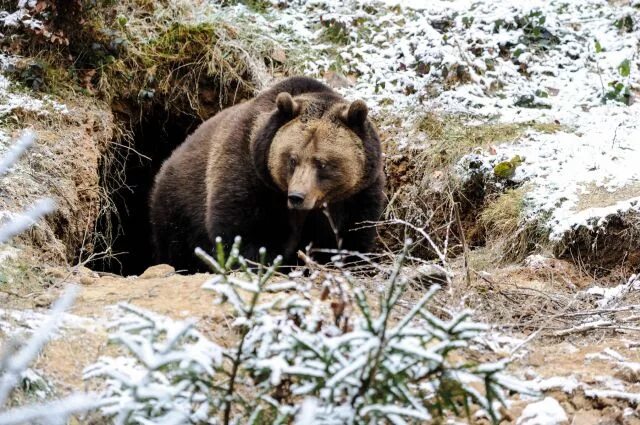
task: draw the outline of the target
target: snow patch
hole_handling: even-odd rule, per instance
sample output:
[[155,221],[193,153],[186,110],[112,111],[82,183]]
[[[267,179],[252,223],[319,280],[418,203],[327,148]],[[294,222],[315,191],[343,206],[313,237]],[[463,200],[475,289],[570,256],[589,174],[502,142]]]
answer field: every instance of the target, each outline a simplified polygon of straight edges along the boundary
[[518,419],[516,423],[518,425],[560,425],[558,424],[568,423],[568,418],[564,410],[557,400],[550,397],[547,397],[541,401],[527,405]]
[[585,390],[585,396],[592,398],[610,398],[622,400],[632,403],[636,404],[640,404],[640,393],[636,393],[614,390]]
[[586,294],[601,298],[597,302],[598,307],[602,309],[613,306],[622,301],[626,294],[633,291],[640,291],[640,277],[636,275],[632,275],[625,284],[618,285],[612,288],[595,286],[587,289]]
[[[639,26],[623,32],[614,23],[622,17],[638,15],[633,6],[599,0],[535,1],[506,0],[499,2],[465,0],[457,1],[384,0],[372,7],[372,1],[296,0],[264,16],[256,13],[255,20],[272,32],[275,39],[289,46],[305,46],[305,73],[321,77],[330,71],[352,76],[355,81],[351,86],[338,89],[348,97],[366,100],[374,114],[404,117],[404,130],[395,142],[402,145],[411,141],[421,145],[426,138],[406,136],[424,114],[431,111],[459,114],[508,123],[538,122],[559,124],[562,130],[552,135],[530,130],[514,144],[501,145],[478,156],[489,175],[496,164],[519,155],[526,158],[512,179],[517,183],[531,182],[525,205],[528,220],[544,218],[552,240],[560,240],[566,232],[579,226],[595,227],[603,225],[608,215],[640,208],[640,197],[627,196],[615,197],[616,192],[640,183],[640,147],[636,142],[640,137],[640,101],[628,106],[611,98],[614,84],[622,84],[617,99],[640,88],[640,70],[636,59],[640,35]],[[580,200],[599,196],[600,201],[584,202]],[[623,63],[628,64],[628,73],[620,70]]]
[[[33,310],[26,310],[4,309],[0,308],[0,331],[7,335],[14,335],[21,332],[31,333],[40,328],[50,317],[49,312],[41,312]],[[58,329],[51,339],[61,338],[61,332],[68,330],[85,330],[88,332],[95,332],[101,325],[94,319],[87,318],[68,313],[61,313],[60,316]]]
[[567,377],[562,377],[558,376],[545,379],[539,379],[529,385],[538,391],[545,391],[555,389],[559,389],[567,393],[571,393],[582,386],[582,383],[579,382],[575,376],[572,375]]

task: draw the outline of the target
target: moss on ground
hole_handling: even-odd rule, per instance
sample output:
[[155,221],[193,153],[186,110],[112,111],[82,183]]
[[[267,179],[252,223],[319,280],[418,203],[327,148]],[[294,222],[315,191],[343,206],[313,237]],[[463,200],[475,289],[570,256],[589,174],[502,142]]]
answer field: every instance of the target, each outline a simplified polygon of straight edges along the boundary
[[224,41],[230,41],[236,38],[236,30],[231,26],[224,24],[203,23],[195,25],[174,23],[146,42],[133,44],[129,43],[118,57],[113,57],[98,69],[99,74],[97,83],[99,90],[112,99],[136,99],[140,104],[160,102],[181,112],[200,112],[203,90],[214,90],[209,95],[210,101],[218,101],[221,107],[236,101],[235,96],[251,94],[254,88],[245,62],[226,45]]
[[[34,11],[34,17],[43,21],[47,33],[55,36],[44,37],[33,34],[23,27],[11,34],[12,43],[0,42],[2,48],[12,54],[30,58],[17,66],[12,76],[30,88],[51,93],[64,93],[94,95],[111,102],[142,108],[158,105],[177,113],[204,117],[252,95],[270,71],[285,74],[293,67],[288,57],[295,57],[295,52],[274,54],[279,47],[273,39],[267,36],[245,15],[226,15],[207,5],[196,6],[185,0],[159,4],[143,0],[72,2],[64,0],[44,0],[45,9],[40,13]],[[252,10],[266,9],[266,3],[260,0],[244,1]],[[208,19],[201,19],[207,13]]]

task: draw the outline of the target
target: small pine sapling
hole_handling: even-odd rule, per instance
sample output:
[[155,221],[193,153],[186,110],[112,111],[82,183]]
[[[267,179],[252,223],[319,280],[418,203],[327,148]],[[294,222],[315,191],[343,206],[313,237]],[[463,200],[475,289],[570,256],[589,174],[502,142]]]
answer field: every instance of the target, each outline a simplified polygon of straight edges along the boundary
[[[182,327],[167,319],[130,306],[125,308],[138,319],[119,322],[115,340],[126,346],[133,355],[133,359],[102,359],[98,366],[87,369],[87,377],[106,376],[109,390],[105,396],[115,405],[102,411],[120,419],[116,423],[143,423],[147,420],[173,419],[180,423],[301,423],[326,424],[421,423],[449,416],[470,415],[473,408],[482,410],[494,422],[498,421],[497,407],[504,402],[506,389],[521,390],[516,381],[503,374],[505,362],[477,364],[464,360],[473,340],[487,328],[470,320],[470,312],[450,313],[447,318],[437,317],[427,308],[440,287],[434,286],[407,312],[400,310],[402,296],[408,285],[402,267],[410,248],[409,241],[390,268],[375,264],[381,273],[380,290],[373,296],[364,292],[362,286],[349,270],[339,267],[324,267],[307,277],[298,272],[286,277],[278,272],[280,256],[270,265],[265,264],[266,252],[262,250],[260,264],[250,264],[238,254],[241,241],[237,238],[227,256],[219,239],[213,256],[197,249],[197,255],[212,269],[213,277],[202,286],[218,294],[218,305],[233,316],[233,343],[226,349],[207,341],[194,330],[170,333],[169,329]],[[208,366],[203,352],[195,350],[193,337],[212,352]],[[184,335],[168,345],[169,334]],[[193,360],[194,349],[202,363]]]

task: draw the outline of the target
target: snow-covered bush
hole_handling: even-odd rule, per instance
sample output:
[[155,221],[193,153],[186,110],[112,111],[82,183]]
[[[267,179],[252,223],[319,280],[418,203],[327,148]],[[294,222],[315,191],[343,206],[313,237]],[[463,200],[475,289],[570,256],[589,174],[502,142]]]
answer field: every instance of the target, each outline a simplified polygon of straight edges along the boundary
[[112,340],[124,346],[132,353],[133,357],[101,358],[99,362],[85,369],[85,379],[96,377],[106,377],[107,389],[111,403],[102,410],[105,415],[114,417],[115,423],[210,423],[207,419],[215,400],[216,379],[221,369],[223,350],[208,340],[199,332],[193,329],[194,321],[178,322],[128,304],[121,304],[121,308],[126,314],[115,322],[116,332],[111,336]]
[[106,377],[107,397],[118,402],[102,412],[116,417],[116,423],[288,423],[321,424],[420,423],[448,415],[463,415],[477,409],[494,421],[498,420],[497,408],[504,399],[505,388],[517,389],[517,382],[503,373],[504,363],[481,364],[469,361],[470,340],[483,332],[486,327],[470,320],[469,312],[448,313],[446,318],[438,317],[426,308],[439,288],[435,285],[408,311],[400,308],[400,299],[407,285],[402,266],[410,245],[396,257],[391,269],[380,270],[381,283],[375,295],[364,293],[356,277],[339,267],[319,267],[306,278],[298,272],[287,277],[278,273],[279,258],[269,267],[263,263],[251,265],[239,255],[239,238],[227,256],[219,242],[215,258],[202,251],[197,253],[211,268],[214,275],[203,287],[217,293],[220,307],[232,313],[234,332],[223,348],[210,342],[189,323],[177,322],[127,305],[123,306],[128,315],[117,321],[113,339],[126,347],[131,357],[104,358],[86,370],[86,377]]
[[[61,315],[71,304],[74,298],[75,288],[70,288],[52,307],[50,317],[25,341],[4,341],[0,355],[0,425],[45,423],[43,424],[65,424],[71,415],[97,408],[105,402],[89,395],[73,395],[63,399],[45,403],[10,409],[6,409],[12,391],[21,384],[28,375],[29,364],[33,361],[53,334],[61,319]],[[53,210],[54,206],[52,199],[46,198],[36,202],[22,214],[0,224],[0,246],[33,225],[42,217]],[[34,143],[35,135],[30,132],[25,132],[0,160],[0,178],[10,170],[20,157]]]

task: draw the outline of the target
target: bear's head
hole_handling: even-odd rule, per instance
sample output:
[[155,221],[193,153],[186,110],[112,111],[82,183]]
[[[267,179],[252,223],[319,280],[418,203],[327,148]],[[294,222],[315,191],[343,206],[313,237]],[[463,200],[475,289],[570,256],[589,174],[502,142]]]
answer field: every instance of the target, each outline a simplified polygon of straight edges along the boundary
[[285,91],[276,97],[276,108],[266,125],[273,134],[263,135],[271,140],[263,153],[268,175],[262,177],[270,179],[270,183],[287,196],[287,206],[291,209],[310,210],[347,199],[374,181],[381,169],[380,145],[375,129],[368,119],[368,107],[360,100],[349,103],[335,93],[309,93],[293,97]]

